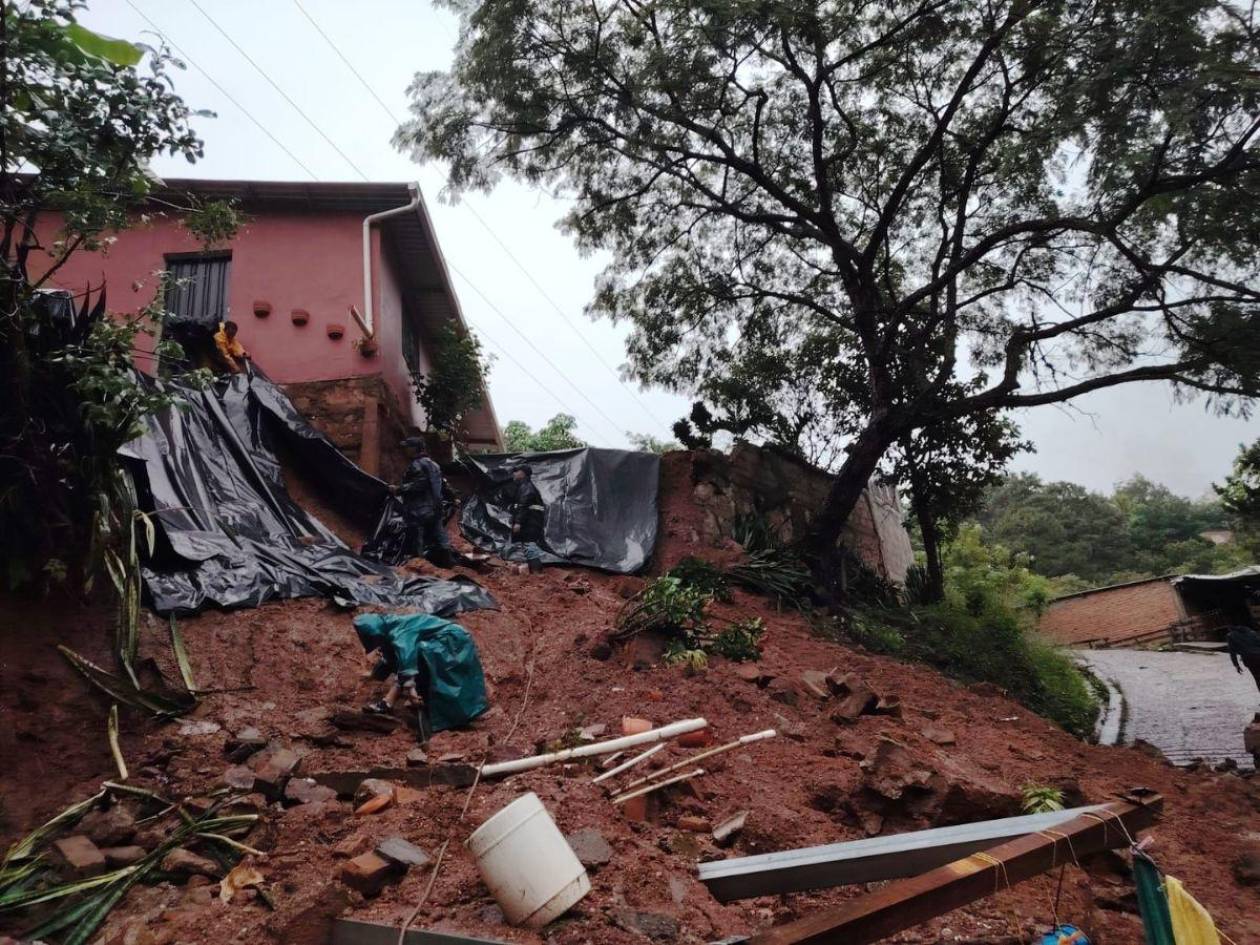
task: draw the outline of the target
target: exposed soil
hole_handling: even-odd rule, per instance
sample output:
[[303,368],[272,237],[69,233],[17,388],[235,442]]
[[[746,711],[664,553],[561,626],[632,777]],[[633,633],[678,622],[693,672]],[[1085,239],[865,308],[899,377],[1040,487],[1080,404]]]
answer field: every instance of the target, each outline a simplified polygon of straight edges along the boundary
[[[413,909],[430,879],[430,868],[416,868],[372,900],[349,890],[336,878],[345,855],[398,833],[433,854],[451,836],[446,861],[416,925],[521,943],[643,943],[649,926],[662,941],[707,942],[777,924],[865,892],[860,886],[719,905],[693,876],[697,859],[772,851],[1011,813],[1024,784],[1066,784],[1073,802],[1096,802],[1138,785],[1164,793],[1167,816],[1154,832],[1154,856],[1201,900],[1236,943],[1260,942],[1260,890],[1237,885],[1230,869],[1242,834],[1260,825],[1260,778],[1177,769],[1143,751],[1084,745],[1000,694],[960,686],[929,669],[843,647],[817,636],[803,617],[741,592],[722,613],[761,616],[767,625],[763,669],[778,679],[763,688],[718,659],[700,673],[661,666],[652,640],[638,640],[604,660],[596,646],[620,605],[627,578],[557,568],[522,577],[499,568],[478,576],[500,600],[501,610],[460,617],[477,641],[492,694],[493,709],[466,731],[438,734],[427,748],[430,761],[453,754],[472,764],[562,741],[583,726],[606,724],[606,736],[620,734],[622,716],[642,716],[659,723],[698,716],[708,719],[717,742],[773,726],[781,736],[704,763],[709,775],[662,798],[651,822],[628,821],[582,765],[554,766],[478,785],[464,820],[459,820],[469,789],[434,785],[376,815],[356,815],[344,800],[267,809],[266,821],[248,840],[269,853],[258,863],[276,906],[200,904],[180,885],[139,886],[111,915],[99,941],[323,945],[331,917],[342,914],[397,923]],[[390,734],[343,732],[337,745],[315,735],[322,710],[360,706],[376,694],[347,614],[318,599],[270,603],[256,610],[208,613],[180,622],[198,683],[207,687],[255,687],[250,691],[207,696],[191,717],[222,727],[208,735],[179,735],[180,722],[159,725],[124,712],[123,751],[133,767],[133,780],[175,797],[204,795],[221,783],[228,734],[250,725],[290,742],[303,757],[298,774],[402,765],[415,737],[404,727]],[[104,620],[54,601],[3,605],[0,726],[6,840],[88,794],[113,771],[105,740],[105,705],[61,661],[52,644],[63,641],[108,665]],[[593,873],[593,891],[574,911],[541,934],[507,927],[462,844],[473,829],[515,797],[530,789],[540,796],[564,832],[595,827],[614,849],[613,860]],[[902,934],[897,942],[1022,942],[1051,921],[1054,877],[1043,877]],[[1138,945],[1141,923],[1123,900],[1132,888],[1101,858],[1080,869],[1067,867],[1059,916],[1083,927],[1099,945]],[[870,795],[861,765],[883,738],[894,739],[953,791],[913,813]],[[865,715],[848,725],[830,721],[836,700],[821,701],[798,685],[802,670],[855,672],[880,693],[901,696],[903,717]],[[700,544],[683,460],[668,457],[662,497],[661,565],[689,554],[715,554]],[[680,815],[699,815],[715,823],[745,809],[748,823],[729,850],[718,850],[707,835],[677,829]],[[164,622],[145,622],[143,650],[176,679]],[[673,746],[655,756],[663,766],[689,753]],[[926,736],[950,730],[957,744],[944,746]],[[651,927],[634,913],[658,916]]]

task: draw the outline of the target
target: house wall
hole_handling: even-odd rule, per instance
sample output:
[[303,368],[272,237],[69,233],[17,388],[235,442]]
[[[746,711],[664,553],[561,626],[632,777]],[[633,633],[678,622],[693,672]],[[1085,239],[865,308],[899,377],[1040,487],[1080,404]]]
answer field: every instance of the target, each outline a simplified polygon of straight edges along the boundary
[[1186,617],[1177,591],[1166,577],[1148,581],[1097,590],[1053,601],[1039,623],[1039,632],[1053,642],[1064,645],[1097,642],[1108,644],[1124,642],[1135,636],[1148,634],[1158,637]]
[[[400,345],[402,305],[393,261],[379,253],[380,233],[374,233],[378,249],[374,271],[379,349],[371,358],[361,354],[355,342],[362,334],[348,314],[351,304],[362,309],[362,215],[352,212],[326,211],[303,213],[246,210],[247,221],[226,247],[232,254],[229,289],[229,315],[239,326],[239,337],[259,365],[275,382],[288,383],[381,375],[407,417],[414,399]],[[109,310],[123,314],[136,313],[154,299],[157,273],[163,267],[165,254],[199,252],[202,248],[173,215],[161,214],[120,233],[105,252],[76,252],[50,282],[75,292],[105,283]],[[37,228],[43,245],[51,245],[61,221],[49,216]],[[50,263],[50,258],[32,255],[32,270],[38,274]],[[310,320],[302,327],[292,321],[293,310],[308,311]],[[255,315],[255,302],[269,302],[272,311],[264,317]],[[328,325],[342,325],[342,338],[334,340],[328,336]]]

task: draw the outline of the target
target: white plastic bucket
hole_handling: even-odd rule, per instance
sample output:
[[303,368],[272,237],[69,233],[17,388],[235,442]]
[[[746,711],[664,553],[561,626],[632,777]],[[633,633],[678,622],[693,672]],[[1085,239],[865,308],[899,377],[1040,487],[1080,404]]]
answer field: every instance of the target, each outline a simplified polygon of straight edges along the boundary
[[572,850],[537,795],[531,792],[520,797],[488,819],[469,838],[466,845],[477,861],[481,876],[510,924],[540,928],[565,913],[590,891],[590,882],[585,869]]

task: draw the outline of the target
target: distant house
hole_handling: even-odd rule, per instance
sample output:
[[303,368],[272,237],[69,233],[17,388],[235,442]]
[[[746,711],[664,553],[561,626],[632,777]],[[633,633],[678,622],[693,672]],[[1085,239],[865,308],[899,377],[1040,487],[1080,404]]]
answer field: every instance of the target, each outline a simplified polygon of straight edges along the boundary
[[1250,596],[1260,589],[1260,564],[1226,575],[1169,575],[1066,595],[1051,602],[1038,627],[1040,633],[1054,643],[1080,647],[1155,646],[1178,641],[1216,639],[1222,626],[1260,620],[1260,615],[1250,603]]
[[[419,187],[402,183],[303,183],[166,179],[143,218],[100,253],[77,252],[54,276],[53,283],[75,292],[104,283],[111,312],[134,313],[154,300],[158,270],[167,270],[181,281],[164,303],[179,323],[210,330],[228,318],[239,325],[239,337],[261,369],[285,388],[301,412],[365,469],[374,473],[397,474],[397,441],[426,424],[414,395],[410,375],[430,370],[435,333],[448,322],[467,330]],[[207,251],[179,222],[190,197],[200,200],[234,199],[246,220],[233,240]],[[502,449],[499,426],[487,392],[481,409],[467,420],[465,434],[471,449]],[[49,217],[37,225],[43,245],[51,245],[59,221]],[[141,359],[143,369],[152,370],[152,362]]]
[[1209,529],[1199,533],[1199,537],[1216,545],[1223,545],[1232,543],[1235,537],[1233,530],[1226,528],[1220,528],[1216,529]]

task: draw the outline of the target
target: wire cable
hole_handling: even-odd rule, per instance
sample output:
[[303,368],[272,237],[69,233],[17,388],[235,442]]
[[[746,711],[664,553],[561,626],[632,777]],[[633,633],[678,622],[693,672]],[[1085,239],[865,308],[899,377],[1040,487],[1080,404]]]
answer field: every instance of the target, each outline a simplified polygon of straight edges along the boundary
[[[465,208],[498,245],[508,257],[605,369],[609,371],[649,419],[663,428],[668,428],[668,424],[655,415],[643,400],[604,357],[527,268],[472,205],[465,199],[459,205]],[[292,0],[296,7],[391,121],[399,127],[405,123],[383,99],[343,52],[337,44],[306,9],[300,0]]]
[[318,180],[318,176],[295,154],[286,146],[260,121],[178,45],[142,10],[131,0],[126,0],[129,6],[168,44],[179,54],[181,58],[196,69],[230,102],[237,108],[277,146],[307,174],[314,180]]

